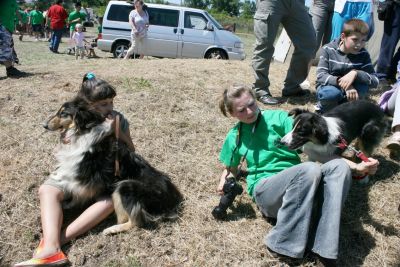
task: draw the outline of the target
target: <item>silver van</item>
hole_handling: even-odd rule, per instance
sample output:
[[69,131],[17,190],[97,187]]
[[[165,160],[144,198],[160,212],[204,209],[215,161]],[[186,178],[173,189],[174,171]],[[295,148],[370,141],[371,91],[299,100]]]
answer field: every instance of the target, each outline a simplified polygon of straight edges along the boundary
[[[146,44],[146,55],[157,57],[178,58],[210,58],[243,60],[245,57],[244,46],[240,38],[231,32],[226,30],[207,12],[203,10],[177,6],[154,4],[146,4],[148,7],[150,25],[148,30]],[[98,49],[113,53],[114,57],[123,57],[130,45],[130,37],[131,27],[128,21],[129,13],[133,8],[133,4],[123,1],[110,1],[107,7],[103,18],[102,35],[97,42]]]

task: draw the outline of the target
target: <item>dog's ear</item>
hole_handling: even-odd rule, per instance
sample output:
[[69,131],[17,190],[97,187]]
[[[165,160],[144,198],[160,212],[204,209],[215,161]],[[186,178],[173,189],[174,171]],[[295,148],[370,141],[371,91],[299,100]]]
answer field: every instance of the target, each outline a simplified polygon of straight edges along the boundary
[[297,108],[293,108],[295,109],[290,110],[288,114],[290,115],[288,116],[293,116],[295,117],[303,113],[308,112],[308,110]]
[[329,138],[329,134],[327,128],[327,127],[320,126],[322,125],[318,123],[315,123],[312,131],[314,136],[321,144],[325,144],[327,143]]
[[101,124],[105,119],[103,115],[98,112],[89,109],[88,106],[81,106],[76,113],[74,118],[76,126],[77,127],[79,131],[87,130],[95,126],[96,125]]

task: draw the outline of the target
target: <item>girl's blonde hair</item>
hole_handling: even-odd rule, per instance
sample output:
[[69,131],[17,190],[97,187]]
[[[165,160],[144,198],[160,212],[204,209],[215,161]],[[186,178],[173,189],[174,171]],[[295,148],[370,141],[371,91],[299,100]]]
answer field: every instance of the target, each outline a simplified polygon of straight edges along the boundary
[[245,85],[241,84],[235,84],[229,87],[230,88],[225,89],[219,102],[219,106],[220,110],[224,116],[228,117],[228,113],[231,114],[233,113],[233,100],[240,97],[243,93],[249,93],[254,99],[256,98],[255,93],[251,88]]
[[79,97],[83,98],[90,103],[93,103],[102,100],[110,98],[114,98],[116,95],[116,91],[114,87],[107,82],[101,79],[96,78],[96,77],[93,73],[89,72],[84,75],[81,87],[78,93]]

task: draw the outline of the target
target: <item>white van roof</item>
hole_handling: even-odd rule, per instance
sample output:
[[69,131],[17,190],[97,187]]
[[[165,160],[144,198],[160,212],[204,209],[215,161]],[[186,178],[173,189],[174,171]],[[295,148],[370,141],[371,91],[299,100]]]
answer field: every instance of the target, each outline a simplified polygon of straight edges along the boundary
[[[200,11],[205,12],[205,10],[198,9],[194,8],[184,7],[184,6],[166,5],[160,4],[144,3],[149,7],[159,8],[175,10],[195,11],[199,12]],[[109,5],[115,4],[118,5],[128,5],[133,6],[133,2],[123,1],[119,1],[111,0],[113,1],[109,1]]]

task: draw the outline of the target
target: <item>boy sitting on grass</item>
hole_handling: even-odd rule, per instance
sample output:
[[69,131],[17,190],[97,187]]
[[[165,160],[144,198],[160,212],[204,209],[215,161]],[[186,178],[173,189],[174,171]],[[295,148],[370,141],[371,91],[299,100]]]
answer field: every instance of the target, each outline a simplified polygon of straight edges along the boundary
[[364,47],[369,33],[369,27],[364,21],[357,19],[350,19],[344,25],[340,38],[334,40],[323,47],[319,62],[317,69],[317,80],[316,84],[317,90],[317,99],[316,112],[321,114],[346,101],[353,101],[362,98],[366,98],[369,88],[376,88],[379,82],[372,65],[369,53]]

